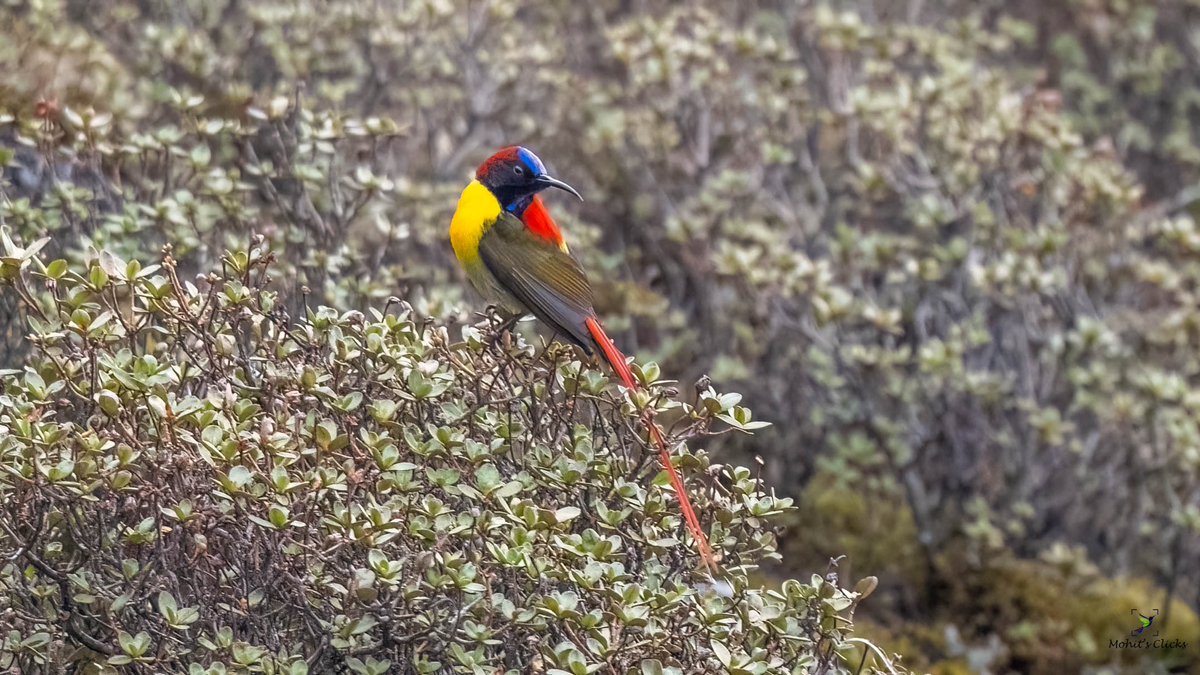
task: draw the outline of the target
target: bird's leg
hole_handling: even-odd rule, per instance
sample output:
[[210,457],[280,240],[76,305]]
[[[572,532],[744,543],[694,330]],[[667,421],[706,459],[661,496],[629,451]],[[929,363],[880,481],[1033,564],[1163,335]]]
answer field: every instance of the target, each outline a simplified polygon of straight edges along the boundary
[[[503,320],[499,325],[495,327],[492,334],[487,341],[487,349],[494,349],[501,338],[509,335],[511,330],[522,315],[513,315]],[[500,316],[500,313],[497,309],[495,316]]]
[[554,344],[558,337],[558,331],[554,330],[549,339],[543,341],[543,345],[541,350],[536,357],[539,360],[543,359],[549,351],[550,347]]
[[601,363],[597,357],[573,342],[559,340],[562,335],[558,330],[553,331],[548,339],[544,340],[542,349],[538,354],[536,358],[540,360],[548,355],[552,346],[557,345],[568,350],[574,357],[582,354],[581,362],[585,364],[590,364],[595,367],[600,367]]

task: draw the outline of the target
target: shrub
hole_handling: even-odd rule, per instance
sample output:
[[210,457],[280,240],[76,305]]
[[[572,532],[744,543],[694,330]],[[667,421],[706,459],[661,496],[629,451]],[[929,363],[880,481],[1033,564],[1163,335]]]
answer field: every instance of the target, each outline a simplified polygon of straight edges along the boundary
[[24,369],[6,372],[0,405],[0,616],[9,627],[0,654],[5,668],[124,668],[126,672],[589,672],[806,672],[818,667],[846,673],[847,619],[861,594],[819,577],[768,591],[749,584],[746,576],[760,561],[778,559],[767,519],[790,508],[790,499],[775,497],[745,468],[712,464],[706,452],[687,449],[708,436],[712,425],[748,419],[736,396],[699,387],[689,403],[675,402],[653,363],[638,369],[647,389],[636,396],[676,420],[669,428],[694,491],[730,577],[705,589],[665,480],[639,434],[632,402],[567,348],[496,339],[485,323],[465,328],[461,341],[401,303],[396,313],[339,312],[322,305],[296,321],[281,310],[269,283],[273,256],[261,241],[224,255],[222,269],[196,284],[180,280],[174,258],[146,267],[102,250],[83,267],[43,259],[5,238],[1,273],[30,310],[34,352]]

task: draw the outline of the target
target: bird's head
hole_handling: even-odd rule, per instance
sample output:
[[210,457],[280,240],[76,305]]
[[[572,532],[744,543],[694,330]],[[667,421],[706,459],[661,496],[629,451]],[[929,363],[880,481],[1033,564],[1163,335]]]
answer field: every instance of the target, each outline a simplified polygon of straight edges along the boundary
[[520,215],[530,203],[534,195],[547,188],[553,187],[569,192],[582,200],[581,195],[569,185],[549,175],[540,159],[532,151],[520,146],[511,146],[502,149],[481,164],[476,173],[476,179],[491,191],[506,211]]

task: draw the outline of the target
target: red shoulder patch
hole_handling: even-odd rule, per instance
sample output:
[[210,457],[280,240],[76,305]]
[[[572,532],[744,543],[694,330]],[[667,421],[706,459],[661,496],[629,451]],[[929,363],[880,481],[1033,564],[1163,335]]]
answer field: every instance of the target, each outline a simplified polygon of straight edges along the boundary
[[522,221],[531,232],[541,238],[550,242],[559,247],[563,246],[564,239],[561,231],[550,215],[539,195],[535,195],[531,202],[522,215]]

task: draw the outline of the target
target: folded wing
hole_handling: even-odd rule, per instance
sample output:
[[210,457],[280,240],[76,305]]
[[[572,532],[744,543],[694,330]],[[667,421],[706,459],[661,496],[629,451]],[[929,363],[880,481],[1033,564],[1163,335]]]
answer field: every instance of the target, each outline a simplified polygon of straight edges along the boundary
[[480,257],[494,277],[514,296],[525,304],[536,317],[591,353],[591,336],[586,326],[587,320],[595,316],[590,285],[581,267],[572,255],[532,232],[515,215],[505,212],[481,240],[479,246]]

